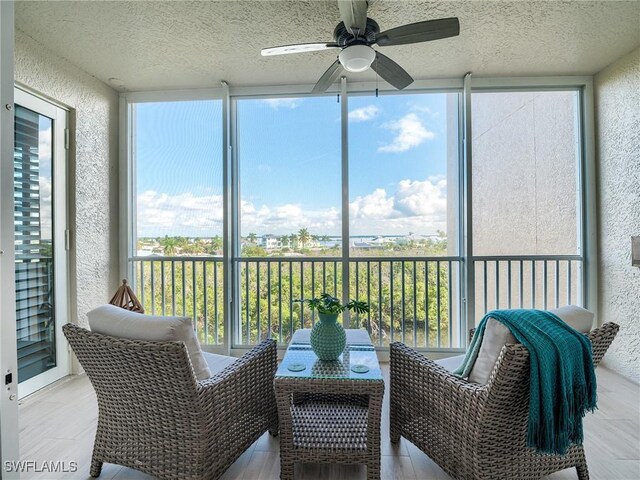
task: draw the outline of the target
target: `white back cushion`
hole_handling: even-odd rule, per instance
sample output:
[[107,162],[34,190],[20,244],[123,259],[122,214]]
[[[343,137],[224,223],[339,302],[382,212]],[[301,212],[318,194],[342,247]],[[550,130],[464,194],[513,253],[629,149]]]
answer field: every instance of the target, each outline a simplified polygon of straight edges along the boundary
[[476,360],[469,374],[468,381],[476,383],[483,384],[487,383],[502,349],[504,345],[518,343],[507,327],[493,318],[488,318],[481,346]]
[[568,305],[557,309],[549,310],[576,330],[582,333],[589,333],[593,326],[594,317],[595,317],[594,313],[581,307],[574,305]]
[[[504,345],[518,343],[507,327],[492,318],[488,318],[483,339],[476,361],[467,379],[471,382],[478,383],[483,385],[487,383]],[[549,310],[576,330],[582,333],[588,333],[591,329],[594,317],[593,313],[583,308],[573,305],[569,305],[555,310]]]
[[199,343],[194,331],[191,319],[187,317],[153,316],[140,314],[112,305],[103,305],[87,313],[91,330],[101,334],[133,340],[158,341],[181,341],[185,343],[197,380],[209,378],[211,373],[202,353]]

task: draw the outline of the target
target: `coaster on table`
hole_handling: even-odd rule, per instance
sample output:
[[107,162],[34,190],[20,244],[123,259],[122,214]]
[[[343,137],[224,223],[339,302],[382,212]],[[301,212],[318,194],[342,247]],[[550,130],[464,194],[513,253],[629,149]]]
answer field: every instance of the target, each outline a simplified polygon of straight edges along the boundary
[[294,372],[298,372],[302,371],[306,369],[306,367],[304,364],[300,363],[293,363],[288,365],[288,370]]
[[365,365],[361,364],[356,364],[351,367],[351,370],[356,373],[365,373],[369,371],[369,367]]

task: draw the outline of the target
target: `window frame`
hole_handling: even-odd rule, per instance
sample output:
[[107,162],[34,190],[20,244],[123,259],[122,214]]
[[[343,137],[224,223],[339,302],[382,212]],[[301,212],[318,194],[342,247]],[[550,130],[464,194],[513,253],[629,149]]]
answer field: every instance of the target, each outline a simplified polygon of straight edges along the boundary
[[[598,285],[597,262],[596,185],[595,144],[593,90],[593,78],[589,76],[519,77],[489,78],[474,78],[470,76],[465,90],[468,94],[468,113],[464,118],[469,135],[471,131],[471,122],[473,114],[470,105],[472,92],[490,93],[515,92],[576,91],[577,95],[576,130],[577,150],[576,178],[577,186],[577,228],[579,252],[577,256],[582,258],[582,288],[580,295],[584,307],[598,315],[597,293]],[[473,252],[472,211],[471,182],[466,199],[465,212],[470,212],[466,225],[467,234],[465,255],[469,264],[467,268],[467,291],[472,292],[473,279],[475,275],[473,264],[476,257]],[[475,298],[468,304],[467,321],[475,319],[475,304]],[[467,167],[469,171],[473,160],[471,141],[465,146],[470,162]]]
[[[238,99],[302,96],[307,97],[337,95],[341,102],[343,195],[342,204],[343,240],[348,216],[348,140],[348,100],[351,95],[370,94],[377,89],[387,95],[459,92],[458,113],[459,170],[458,193],[458,256],[461,262],[460,289],[460,342],[464,348],[467,340],[465,332],[473,325],[475,300],[471,286],[474,279],[473,264],[471,189],[470,168],[473,157],[471,142],[467,141],[471,132],[471,91],[530,91],[575,89],[578,93],[579,168],[577,181],[580,188],[580,243],[583,260],[583,305],[597,314],[597,231],[596,226],[593,79],[589,76],[513,77],[477,78],[468,73],[464,78],[418,80],[402,91],[397,91],[385,83],[338,81],[323,94],[310,94],[313,85],[231,87],[224,82],[219,88],[180,90],[125,92],[120,95],[120,142],[119,183],[120,217],[120,268],[123,279],[130,274],[129,261],[135,230],[134,202],[135,167],[130,160],[132,153],[131,137],[135,132],[135,103],[189,100],[223,100],[223,132],[224,258],[226,268],[224,297],[225,301],[225,333],[222,345],[202,345],[205,350],[230,354],[241,354],[251,347],[235,343],[239,309],[237,269],[232,265],[239,256],[239,210],[238,206],[239,184],[236,146],[236,103]],[[465,349],[420,349],[432,353],[434,358],[449,356]],[[388,357],[388,349],[384,347],[378,350],[383,361]],[[347,264],[351,256],[343,251],[342,260]],[[345,217],[345,194],[347,213]]]
[[[119,204],[119,255],[120,277],[131,279],[131,284],[136,288],[136,282],[130,259],[136,252],[137,228],[136,207],[136,175],[135,154],[135,142],[131,141],[135,133],[135,106],[139,103],[222,100],[222,142],[223,226],[223,247],[224,281],[225,287],[223,293],[224,331],[229,332],[231,318],[228,313],[229,299],[229,268],[228,242],[230,216],[229,211],[230,201],[228,160],[229,156],[228,119],[229,96],[228,98],[228,86],[224,82],[221,88],[131,92],[121,93],[119,99]],[[229,335],[224,334],[220,344],[202,344],[203,350],[213,353],[228,354],[232,351]]]

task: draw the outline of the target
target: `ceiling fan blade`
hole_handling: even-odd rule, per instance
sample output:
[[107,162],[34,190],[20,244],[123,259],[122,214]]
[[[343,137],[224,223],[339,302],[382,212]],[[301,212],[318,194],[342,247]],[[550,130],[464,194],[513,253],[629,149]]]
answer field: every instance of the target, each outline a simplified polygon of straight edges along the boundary
[[375,43],[380,46],[389,46],[410,44],[435,40],[459,35],[460,27],[458,17],[447,18],[420,22],[405,25],[398,27],[379,33],[376,37]]
[[337,43],[330,42],[322,42],[320,43],[308,43],[288,45],[266,48],[262,49],[261,52],[262,56],[267,56],[306,52],[326,50],[340,47]]
[[364,34],[366,28],[368,1],[366,0],[337,0],[341,18],[348,32],[355,36],[359,34]]
[[401,90],[411,84],[414,80],[402,67],[388,57],[376,51],[376,57],[374,61],[371,65],[371,68],[375,71],[387,82],[396,88]]
[[312,90],[312,93],[320,93],[324,92],[335,82],[342,72],[343,68],[339,61],[340,60],[336,60],[324,73],[318,81]]

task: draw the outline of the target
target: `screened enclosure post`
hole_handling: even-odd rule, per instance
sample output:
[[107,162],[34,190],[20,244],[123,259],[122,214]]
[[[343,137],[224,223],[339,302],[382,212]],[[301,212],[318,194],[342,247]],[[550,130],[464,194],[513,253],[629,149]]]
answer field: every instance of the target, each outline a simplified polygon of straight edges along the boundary
[[[462,330],[465,331],[475,325],[475,264],[473,257],[472,189],[472,158],[471,87],[471,73],[467,73],[464,78],[463,88],[462,115],[463,122],[462,127],[462,158],[461,196],[464,200],[461,215],[463,220],[462,225],[462,255],[465,260],[463,268],[464,272],[463,279],[465,308],[462,309],[461,322],[463,326]],[[462,347],[468,343],[466,332],[462,332],[461,337]]]
[[[350,237],[349,214],[349,166],[348,143],[348,114],[347,79],[343,76],[341,79],[341,91],[340,95],[341,109],[341,141],[342,159],[341,163],[342,181],[342,206],[341,210],[342,232],[342,289],[341,294],[343,303],[349,301],[350,260],[349,241]],[[343,323],[345,328],[350,328],[350,317],[349,310],[346,310],[343,315]]]

